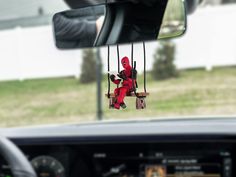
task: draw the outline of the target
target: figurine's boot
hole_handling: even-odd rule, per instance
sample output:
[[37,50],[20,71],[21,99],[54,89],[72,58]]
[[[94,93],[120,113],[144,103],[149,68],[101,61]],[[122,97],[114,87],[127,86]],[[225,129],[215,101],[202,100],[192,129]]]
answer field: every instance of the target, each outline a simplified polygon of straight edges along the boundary
[[120,104],[120,107],[122,107],[122,109],[126,109],[127,107],[125,103],[124,102]]

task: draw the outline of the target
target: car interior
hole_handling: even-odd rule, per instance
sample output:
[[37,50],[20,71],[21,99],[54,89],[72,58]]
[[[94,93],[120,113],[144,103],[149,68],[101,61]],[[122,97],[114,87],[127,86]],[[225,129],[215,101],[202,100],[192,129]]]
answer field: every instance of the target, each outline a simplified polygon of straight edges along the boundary
[[[41,126],[5,128],[0,129],[0,177],[105,177],[232,177],[236,176],[236,131],[236,119],[223,117],[217,118],[213,117],[193,118],[183,118],[163,120],[151,120],[104,121],[89,123]],[[90,7],[99,6],[96,12],[97,16],[101,16],[105,10],[105,15],[103,25],[96,37],[95,42],[90,43],[91,46],[79,46],[77,41],[69,40],[61,41],[55,36],[55,45],[62,50],[79,48],[105,46],[131,43],[143,41],[157,40],[163,20],[168,0],[128,0],[124,1],[116,0],[98,0],[94,1],[86,0],[65,0],[72,10],[55,13],[61,13],[73,20],[82,15],[84,20],[87,12],[89,19],[95,20],[90,14]],[[200,0],[183,0],[186,9],[184,9],[187,16],[195,12]],[[81,8],[88,8],[80,13],[74,13]],[[186,28],[179,36],[189,32]],[[54,30],[53,35],[57,34]],[[105,5],[105,9],[101,5]],[[171,34],[168,38],[172,38]]]
[[[38,176],[57,176],[62,177],[69,176],[73,177],[78,176],[92,177],[99,176],[146,176],[162,174],[165,176],[196,176],[200,177],[207,176],[219,177],[224,176],[229,177],[234,176],[235,156],[235,120],[229,119],[226,124],[223,117],[220,119],[199,119],[156,121],[141,121],[113,123],[100,123],[62,126],[58,132],[58,127],[39,128],[13,129],[6,131],[2,131],[1,134],[10,139],[24,154],[31,163]],[[23,176],[34,176],[31,168],[27,166],[21,154],[15,150],[15,146],[11,145],[1,138],[1,153],[3,157],[1,160],[1,176],[20,176],[19,172],[24,172]],[[7,165],[12,162],[11,166]]]

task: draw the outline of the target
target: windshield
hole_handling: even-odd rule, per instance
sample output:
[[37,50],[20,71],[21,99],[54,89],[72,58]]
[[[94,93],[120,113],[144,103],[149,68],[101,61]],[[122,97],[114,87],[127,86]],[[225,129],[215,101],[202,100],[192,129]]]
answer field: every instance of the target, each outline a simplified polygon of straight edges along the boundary
[[[70,8],[61,0],[0,0],[0,127],[15,127],[50,124],[66,124],[88,122],[94,122],[100,120],[127,120],[208,117],[232,116],[236,114],[236,25],[235,21],[236,15],[236,1],[232,0],[211,1],[203,0],[194,13],[188,16],[188,28],[186,34],[179,38],[145,43],[146,64],[145,65],[143,43],[133,44],[133,58],[136,63],[136,77],[131,79],[133,84],[135,81],[135,93],[133,85],[128,85],[127,79],[132,78],[128,72],[118,72],[134,69],[131,62],[132,58],[131,45],[110,46],[109,64],[108,61],[108,48],[76,50],[59,50],[55,47],[51,23],[53,14]],[[101,87],[98,86],[101,80]]]

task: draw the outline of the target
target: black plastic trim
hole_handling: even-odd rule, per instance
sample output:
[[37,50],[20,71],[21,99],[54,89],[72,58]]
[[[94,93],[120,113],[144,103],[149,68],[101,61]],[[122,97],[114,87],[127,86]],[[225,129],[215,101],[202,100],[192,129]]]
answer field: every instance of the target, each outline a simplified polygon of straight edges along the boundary
[[45,145],[66,144],[90,144],[111,143],[141,143],[139,142],[146,143],[154,142],[161,143],[174,143],[183,142],[187,143],[198,142],[236,142],[236,135],[213,135],[207,134],[209,135],[163,135],[159,136],[155,135],[141,136],[138,135],[134,136],[107,136],[95,137],[91,136],[85,137],[62,137],[32,138],[11,138],[12,141],[18,145]]

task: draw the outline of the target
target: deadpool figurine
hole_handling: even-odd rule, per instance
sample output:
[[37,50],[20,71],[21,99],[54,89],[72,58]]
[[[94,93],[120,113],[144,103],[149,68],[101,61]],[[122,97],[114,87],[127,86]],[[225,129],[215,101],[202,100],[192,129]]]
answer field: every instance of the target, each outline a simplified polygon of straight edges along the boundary
[[[121,61],[121,62],[124,69],[116,75],[120,78],[122,79],[116,79],[116,77],[115,75],[111,75],[110,78],[112,82],[118,86],[114,91],[115,97],[115,101],[113,105],[111,106],[114,107],[116,109],[120,109],[121,106],[124,110],[126,108],[126,104],[124,103],[124,99],[126,95],[130,95],[136,88],[137,71],[131,67],[129,59],[128,57],[123,57]],[[119,85],[121,82],[121,87],[119,87]]]

